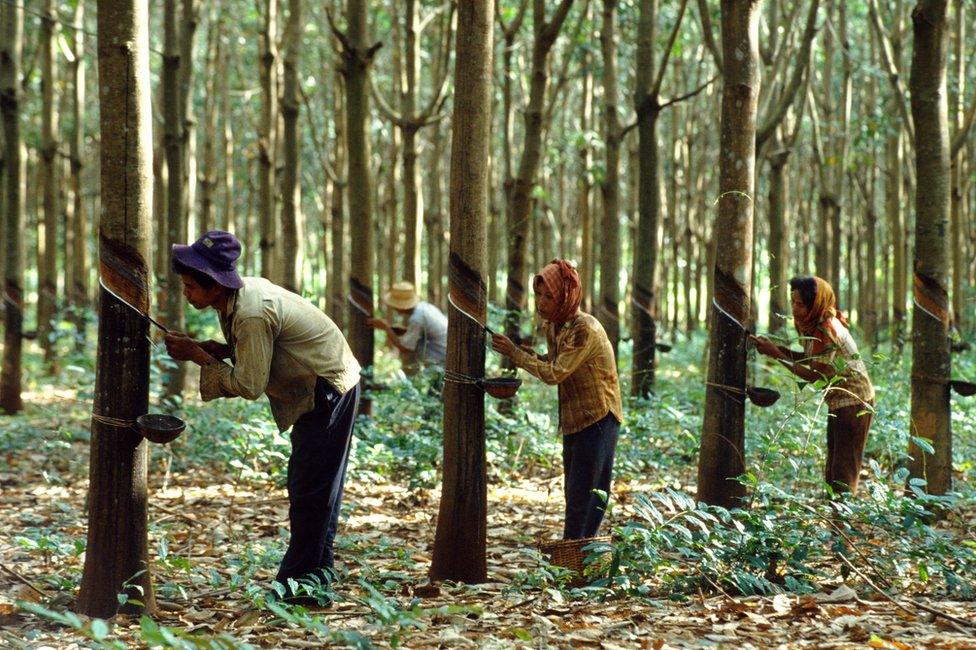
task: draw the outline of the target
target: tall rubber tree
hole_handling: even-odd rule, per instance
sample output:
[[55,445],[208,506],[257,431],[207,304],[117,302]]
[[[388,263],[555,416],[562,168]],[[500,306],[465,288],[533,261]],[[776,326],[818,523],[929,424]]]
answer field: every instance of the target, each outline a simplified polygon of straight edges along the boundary
[[527,245],[532,221],[533,193],[543,148],[543,138],[546,127],[545,119],[546,97],[549,84],[549,55],[572,4],[572,0],[562,0],[547,21],[545,0],[532,0],[533,30],[532,63],[528,103],[524,111],[524,129],[522,154],[514,178],[505,180],[511,186],[510,203],[507,210],[508,252],[507,270],[508,274],[505,301],[507,311],[506,334],[514,340],[518,340],[521,315],[526,306],[526,286],[528,279]]
[[[348,207],[351,247],[349,275],[349,296],[361,308],[349,310],[349,340],[352,351],[368,376],[372,371],[374,356],[374,331],[366,325],[367,314],[373,310],[374,234],[373,196],[370,163],[369,117],[369,70],[375,54],[382,43],[369,43],[367,2],[363,0],[346,0],[347,31],[343,33],[332,24],[334,34],[341,44],[341,68],[345,84],[345,112]],[[369,401],[364,399],[360,407],[362,411],[369,413]]]
[[698,500],[731,508],[745,492],[744,486],[735,479],[745,471],[744,423],[747,331],[751,321],[754,191],[756,157],[755,153],[760,72],[758,31],[762,0],[722,0],[721,30],[724,66],[721,120],[718,211],[713,234],[720,245],[715,248],[714,281],[705,404],[698,471]]
[[[952,446],[949,378],[951,370],[950,341],[948,334],[950,307],[947,287],[950,280],[949,216],[950,200],[950,140],[949,136],[946,71],[948,42],[947,0],[920,0],[912,11],[913,45],[910,80],[911,108],[915,131],[915,166],[918,189],[915,198],[915,247],[913,267],[912,358],[911,401],[910,476],[926,478],[926,491],[935,494],[945,494],[952,487]],[[926,453],[916,441],[927,438],[935,453]]]
[[[185,152],[183,100],[181,96],[183,89],[180,82],[183,52],[181,45],[178,0],[165,0],[163,7],[163,47],[162,90],[164,142],[167,174],[166,180],[167,240],[170,245],[187,243],[187,216],[183,208],[186,202],[186,186],[184,182]],[[166,306],[166,321],[169,327],[182,332],[185,328],[185,302],[180,281],[167,268],[165,274],[167,291]],[[166,396],[177,396],[183,391],[187,371],[185,362],[178,362],[169,367],[166,388]]]
[[60,25],[53,0],[44,0],[41,23],[39,50],[41,74],[41,139],[39,169],[39,189],[42,194],[43,234],[39,241],[37,326],[39,343],[44,351],[45,364],[51,372],[55,371],[54,347],[51,338],[52,326],[58,307],[58,233],[60,220],[58,163],[59,136],[58,113],[56,107],[55,47],[60,34]]
[[[643,0],[640,4],[634,103],[637,114],[639,178],[637,239],[634,254],[634,275],[632,279],[633,329],[634,344],[632,378],[632,395],[648,396],[654,383],[656,328],[654,317],[654,281],[658,260],[658,232],[661,216],[661,184],[657,123],[664,106],[660,100],[660,91],[688,1],[682,0],[668,41],[659,64],[655,67],[654,56],[655,25],[659,11],[658,0]],[[677,215],[671,214],[672,223]]]
[[[449,311],[448,346],[444,392],[444,469],[441,495],[430,575],[431,580],[451,580],[475,583],[486,581],[487,480],[486,475],[484,394],[470,379],[483,376],[485,364],[484,332],[480,325],[451,307]],[[487,305],[486,248],[489,183],[487,164],[490,144],[492,92],[492,26],[493,0],[470,0],[459,4],[456,58],[450,182],[450,228],[449,291],[462,305],[475,307],[483,318]]]
[[[148,560],[147,499],[147,442],[130,426],[136,417],[148,411],[149,359],[148,321],[102,289],[100,297],[97,360],[91,428],[87,542],[84,569],[75,610],[87,615],[108,618],[121,611],[154,613],[156,607]],[[101,217],[99,227],[99,270],[107,285],[124,289],[139,309],[148,310],[150,293],[150,218],[152,187],[152,146],[148,17],[148,0],[100,0],[97,14],[99,79],[114,81],[99,84],[101,183]],[[129,597],[121,607],[119,593]]]
[[23,95],[21,87],[24,16],[24,6],[19,3],[0,3],[0,114],[3,130],[4,191],[0,193],[3,197],[3,262],[4,344],[2,366],[0,373],[0,410],[9,415],[22,411],[22,346],[24,299],[24,200],[22,143],[20,129],[20,111]]
[[[84,33],[82,29],[72,29],[72,59],[70,63],[72,128],[70,138],[70,182],[72,201],[71,217],[72,237],[71,267],[66,284],[66,292],[71,303],[77,310],[74,318],[79,334],[79,341],[83,341],[86,328],[85,310],[90,307],[88,283],[88,242],[89,230],[82,179],[84,164],[82,154],[84,138],[85,86]],[[80,28],[84,23],[85,0],[77,0],[74,15],[74,25]]]
[[618,0],[603,0],[600,39],[603,68],[603,132],[605,147],[605,167],[601,190],[603,202],[602,230],[600,240],[600,278],[599,287],[600,297],[596,315],[606,331],[616,357],[620,334],[619,311],[619,273],[621,265],[620,217],[619,212],[620,179],[619,175],[620,151],[623,134],[618,111],[616,51],[617,43],[614,24]]
[[300,163],[301,142],[298,126],[300,111],[300,90],[299,69],[303,30],[302,15],[303,0],[288,0],[289,14],[283,41],[283,57],[284,63],[283,90],[280,101],[280,111],[283,118],[284,162],[281,184],[282,203],[281,218],[281,238],[283,250],[289,253],[282,256],[280,274],[282,286],[296,293],[300,292],[301,266],[301,249],[299,245],[299,235],[301,218]]

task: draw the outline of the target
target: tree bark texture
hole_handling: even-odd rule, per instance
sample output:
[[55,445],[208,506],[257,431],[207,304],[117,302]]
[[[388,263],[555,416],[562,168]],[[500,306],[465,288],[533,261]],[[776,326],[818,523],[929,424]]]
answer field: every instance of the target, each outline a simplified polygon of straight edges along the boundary
[[714,236],[721,244],[715,251],[714,281],[706,395],[698,473],[698,500],[730,508],[745,494],[744,486],[735,479],[745,471],[744,421],[746,366],[746,337],[751,323],[752,259],[757,104],[760,87],[760,63],[758,45],[758,30],[762,0],[722,0],[722,39],[724,59],[720,154],[720,190]]
[[[441,498],[430,575],[431,580],[452,580],[473,583],[483,582],[487,576],[486,551],[487,503],[484,413],[484,394],[469,379],[484,376],[485,360],[484,334],[480,325],[450,308],[448,333],[447,380],[444,386],[444,468]],[[487,300],[485,249],[489,180],[486,166],[490,147],[492,93],[492,0],[478,0],[459,4],[450,185],[450,230],[449,291],[464,305],[479,305],[479,316],[484,316]]]
[[[85,565],[76,609],[84,614],[108,619],[120,609],[118,594],[125,593],[130,599],[121,609],[128,612],[154,612],[156,608],[148,561],[147,516],[147,442],[129,426],[117,426],[132,421],[147,410],[149,376],[148,321],[103,290],[100,299],[99,338],[92,421],[89,499],[89,521]],[[148,8],[146,0],[103,0],[98,7],[98,77],[117,81],[99,86],[100,104],[102,216],[99,235],[100,270],[107,282],[125,282],[139,299],[135,307],[149,309],[149,246],[152,170]]]
[[22,345],[24,302],[24,202],[22,141],[20,130],[21,86],[24,16],[23,4],[3,2],[0,6],[0,117],[3,123],[4,168],[3,217],[4,234],[3,249],[4,352],[0,374],[0,407],[8,416],[22,411]]
[[[949,388],[948,381],[951,369],[949,336],[950,308],[947,288],[950,278],[949,224],[950,188],[949,142],[946,67],[948,41],[947,0],[922,0],[916,4],[912,14],[914,40],[910,82],[912,116],[915,126],[915,165],[918,190],[915,199],[916,216],[913,272],[912,352],[910,468],[911,477],[924,477],[927,482],[926,490],[933,494],[945,494],[952,486],[952,445]],[[914,437],[927,438],[936,452],[928,455],[915,443]]]

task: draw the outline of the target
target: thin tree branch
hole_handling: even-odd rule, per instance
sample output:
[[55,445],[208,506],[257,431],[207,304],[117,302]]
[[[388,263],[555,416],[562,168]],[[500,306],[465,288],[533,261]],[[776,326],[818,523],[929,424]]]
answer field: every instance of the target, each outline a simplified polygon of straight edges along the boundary
[[724,69],[722,53],[716,42],[712,25],[710,13],[708,7],[707,0],[697,0],[697,4],[699,11],[699,15],[704,43],[711,54],[720,75]]
[[694,90],[669,100],[660,104],[659,107],[662,110],[676,104],[696,96],[702,92],[706,88],[717,80],[721,75],[716,75],[707,81]]
[[679,12],[669,37],[667,45],[663,53],[657,72],[657,76],[650,92],[653,96],[658,96],[660,92],[661,87],[666,70],[685,12],[689,0],[681,0],[681,4],[679,8]]
[[811,0],[810,9],[808,13],[800,48],[792,74],[777,103],[757,133],[756,140],[757,148],[761,147],[772,134],[785,115],[789,107],[793,102],[797,91],[801,84],[805,69],[809,66],[813,41],[817,32],[816,21],[819,4],[819,0]]
[[880,18],[876,0],[868,0],[869,15],[871,24],[878,36],[882,60],[887,72],[894,91],[894,98],[910,143],[910,147],[914,150],[915,144],[914,124],[906,100],[909,94],[901,78],[892,50],[891,42],[884,30]]
[[965,144],[967,137],[976,118],[976,93],[974,93],[967,111],[962,125],[954,135],[952,139],[950,151],[950,159],[954,158]]

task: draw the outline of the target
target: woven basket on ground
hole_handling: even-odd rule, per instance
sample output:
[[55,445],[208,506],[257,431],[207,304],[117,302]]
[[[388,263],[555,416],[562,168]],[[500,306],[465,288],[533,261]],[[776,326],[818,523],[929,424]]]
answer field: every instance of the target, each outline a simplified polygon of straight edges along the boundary
[[[558,540],[541,543],[540,550],[549,557],[551,564],[570,569],[582,575],[585,567],[584,562],[589,553],[585,548],[594,543],[610,543],[611,536],[598,536],[588,538],[564,540]],[[609,555],[609,552],[602,555]]]

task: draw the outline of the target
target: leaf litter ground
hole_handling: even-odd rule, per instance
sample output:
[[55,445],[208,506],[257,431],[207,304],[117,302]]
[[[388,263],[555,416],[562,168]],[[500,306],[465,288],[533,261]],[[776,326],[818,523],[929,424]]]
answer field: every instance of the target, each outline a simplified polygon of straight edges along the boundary
[[[156,622],[202,643],[219,638],[259,647],[319,647],[332,644],[421,647],[796,648],[976,648],[976,604],[938,600],[914,593],[914,601],[957,620],[935,615],[898,596],[901,608],[857,577],[822,584],[818,594],[740,597],[705,592],[681,601],[623,596],[599,598],[584,590],[559,588],[548,578],[536,549],[539,540],[556,534],[561,527],[562,483],[557,469],[545,468],[489,486],[488,582],[482,585],[426,584],[438,504],[437,489],[407,486],[405,481],[349,476],[337,555],[344,574],[335,588],[339,598],[331,608],[287,608],[284,616],[255,605],[253,585],[267,586],[284,545],[287,516],[287,494],[272,481],[241,480],[241,467],[173,462],[172,455],[156,447],[151,465],[149,509],[154,580],[160,607]],[[0,486],[4,533],[0,538],[0,642],[11,647],[90,647],[99,645],[71,628],[23,611],[15,601],[39,602],[51,610],[70,609],[83,563],[87,458],[86,436],[69,433],[87,427],[88,404],[73,391],[47,387],[28,397],[28,414],[11,420],[4,440],[22,442],[3,446]],[[616,483],[612,524],[631,518],[633,496],[659,486],[628,480]],[[137,619],[116,617],[109,637],[136,648],[148,644]],[[972,540],[972,513],[957,518],[960,540]],[[669,477],[673,484],[693,493],[691,464],[683,476]]]

